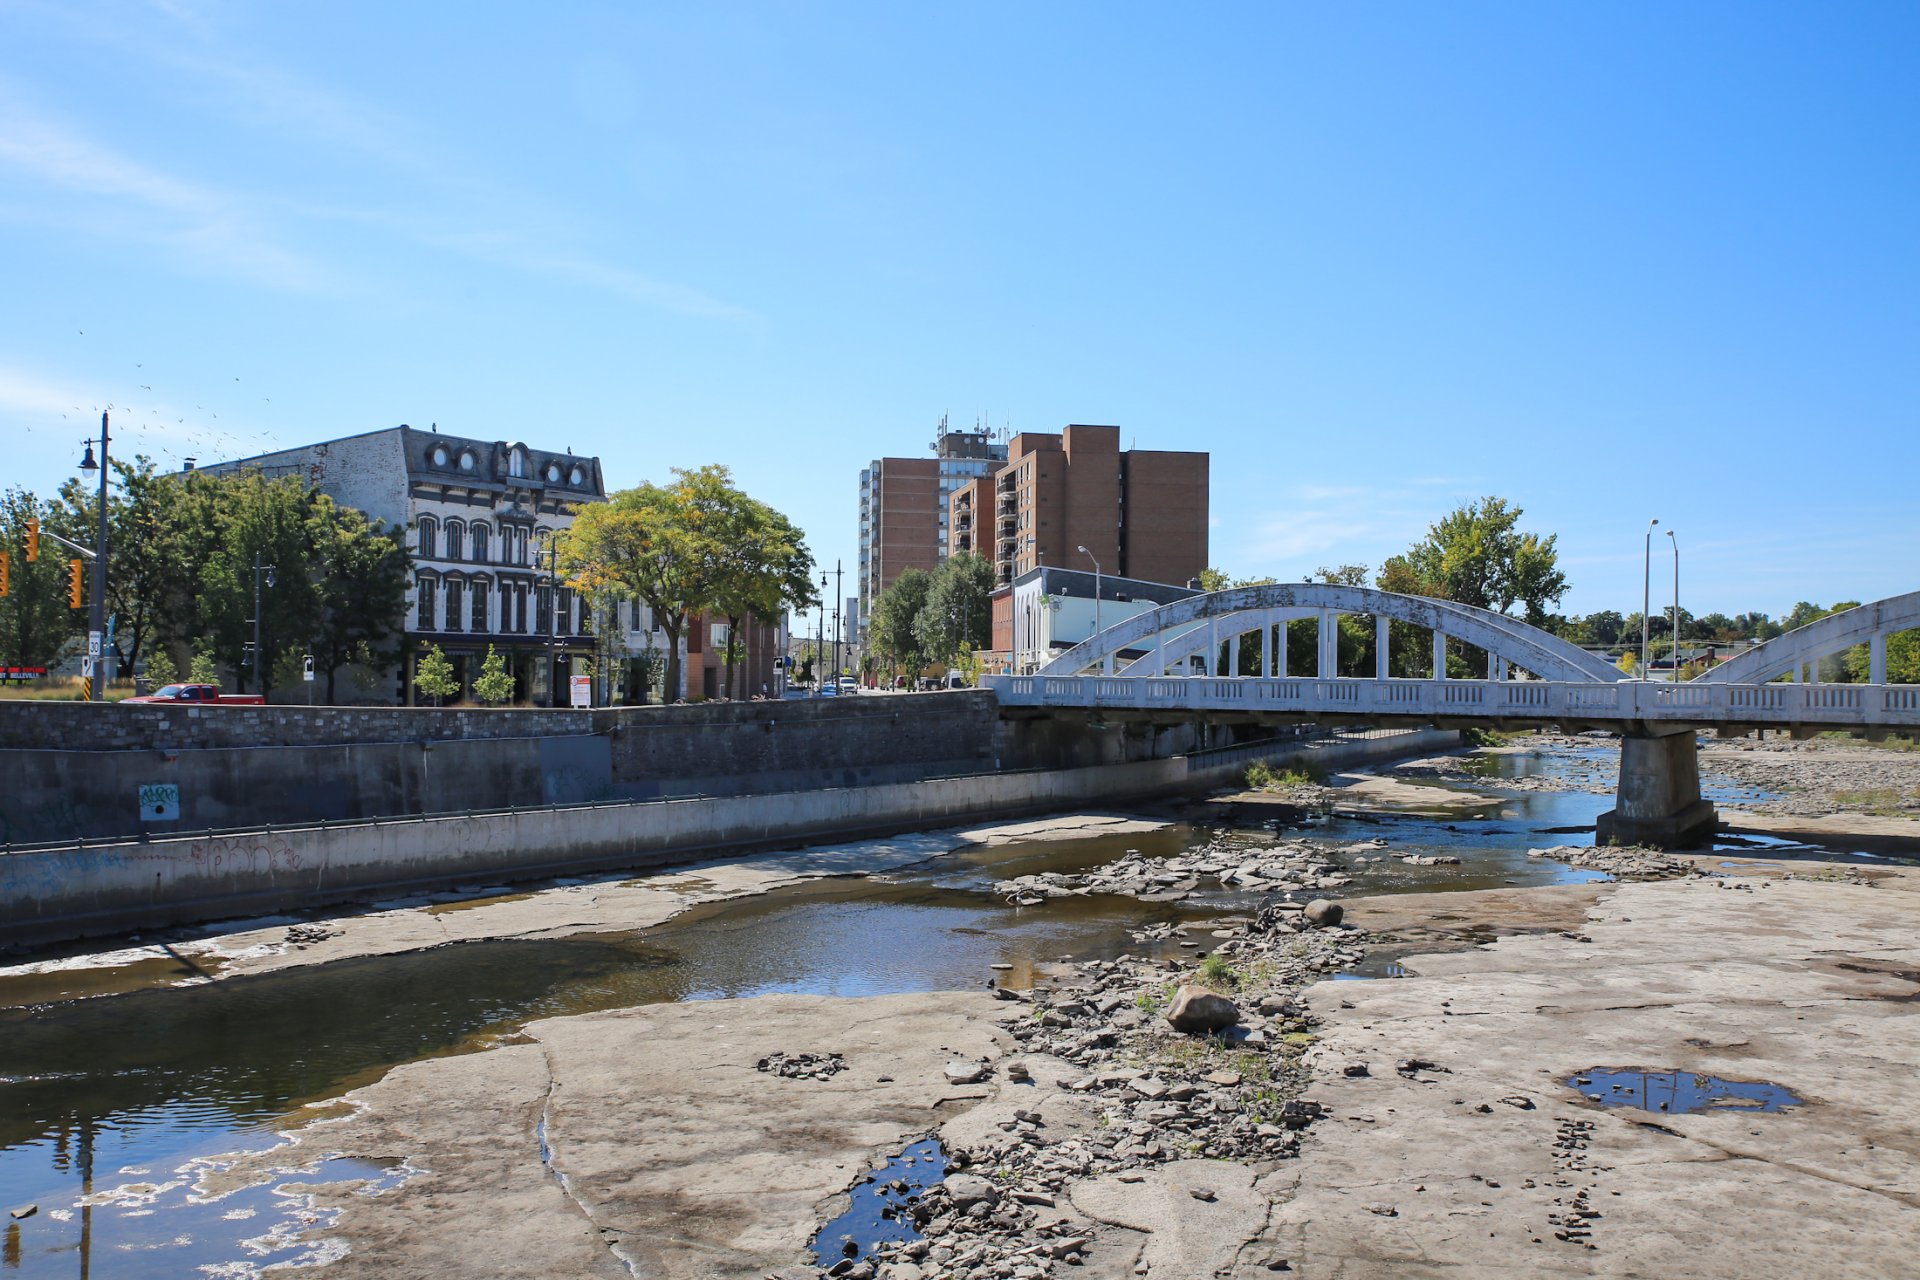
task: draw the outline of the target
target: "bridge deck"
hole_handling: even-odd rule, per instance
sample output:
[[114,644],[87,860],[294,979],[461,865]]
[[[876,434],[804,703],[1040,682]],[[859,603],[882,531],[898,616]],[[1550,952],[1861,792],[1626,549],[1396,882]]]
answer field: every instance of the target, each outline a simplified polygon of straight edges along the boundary
[[1920,685],[1591,682],[1169,676],[1000,676],[982,678],[1003,706],[1097,710],[1119,716],[1155,717],[1203,713],[1238,713],[1279,718],[1362,717],[1367,720],[1558,725],[1568,728],[1623,728],[1636,721],[1708,728],[1920,729]]

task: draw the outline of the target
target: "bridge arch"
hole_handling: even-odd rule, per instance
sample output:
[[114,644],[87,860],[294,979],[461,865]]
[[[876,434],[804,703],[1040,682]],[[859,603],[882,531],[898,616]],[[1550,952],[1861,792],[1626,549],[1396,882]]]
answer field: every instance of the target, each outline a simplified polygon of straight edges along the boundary
[[1065,652],[1043,667],[1040,674],[1059,676],[1098,670],[1115,671],[1123,652],[1146,650],[1124,668],[1127,675],[1164,675],[1170,662],[1182,661],[1198,652],[1216,653],[1220,643],[1294,619],[1364,613],[1413,625],[1439,636],[1452,636],[1547,680],[1609,682],[1623,679],[1619,669],[1557,636],[1493,611],[1452,602],[1397,594],[1366,587],[1313,583],[1295,583],[1242,587],[1183,599],[1118,622]]
[[1920,627],[1920,590],[1869,603],[1822,618],[1752,648],[1696,677],[1695,683],[1765,684],[1792,672],[1798,680],[1801,668],[1864,643],[1870,647],[1870,684],[1886,684],[1886,640],[1894,633]]

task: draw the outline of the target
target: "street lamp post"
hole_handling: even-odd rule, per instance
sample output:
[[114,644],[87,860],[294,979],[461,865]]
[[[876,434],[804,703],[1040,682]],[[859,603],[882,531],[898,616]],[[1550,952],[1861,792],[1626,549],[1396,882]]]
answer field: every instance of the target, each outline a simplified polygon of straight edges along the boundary
[[543,611],[547,642],[546,649],[547,699],[546,704],[550,709],[558,706],[556,643],[558,608],[556,569],[557,554],[551,530],[542,530],[535,559],[537,567],[544,561],[548,593],[547,608]]
[[1658,518],[1652,518],[1645,534],[1645,560],[1643,568],[1643,610],[1642,614],[1643,626],[1640,678],[1644,679],[1648,678],[1650,593],[1650,557],[1651,535],[1653,528],[1659,524]]
[[842,561],[837,558],[834,576],[836,613],[835,619],[834,676],[837,684],[841,669],[840,644],[845,632],[844,602],[842,580]]
[[824,609],[828,577],[823,570],[820,582],[821,596],[817,614],[815,651],[814,694],[816,698],[822,695],[826,663],[826,657],[824,649],[826,631]]
[[1101,578],[1102,574],[1100,562],[1083,544],[1077,548],[1081,553],[1086,555],[1094,564],[1095,568],[1096,584],[1094,633],[1098,634],[1101,629]]
[[1679,555],[1675,531],[1668,529],[1667,534],[1672,544],[1674,560],[1674,597],[1672,621],[1672,660],[1673,682],[1679,683],[1680,606],[1679,601]]
[[100,453],[96,464],[90,441],[79,467],[83,472],[98,469],[100,475],[99,518],[90,605],[89,650],[95,667],[90,700],[104,701],[105,673],[105,647],[104,643],[106,578],[108,566],[109,417],[103,410],[100,437]]

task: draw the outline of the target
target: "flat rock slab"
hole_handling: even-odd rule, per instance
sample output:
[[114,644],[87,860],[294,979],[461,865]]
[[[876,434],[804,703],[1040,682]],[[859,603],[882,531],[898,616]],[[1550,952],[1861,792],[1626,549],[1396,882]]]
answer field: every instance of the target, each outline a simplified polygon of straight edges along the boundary
[[[1717,1277],[1783,1275],[1879,1277],[1910,1272],[1920,1228],[1920,1126],[1908,1093],[1920,1073],[1920,981],[1920,877],[1902,871],[1872,887],[1799,881],[1697,880],[1623,885],[1606,892],[1577,933],[1505,937],[1483,950],[1408,957],[1420,977],[1320,985],[1308,997],[1327,1022],[1311,1060],[1321,1078],[1310,1094],[1332,1113],[1303,1154],[1260,1184],[1280,1203],[1262,1245],[1304,1277],[1480,1275]],[[1807,1103],[1775,1114],[1717,1111],[1681,1115],[1600,1106],[1566,1080],[1593,1067],[1698,1072],[1786,1086]],[[1425,1058],[1435,1068],[1397,1073],[1394,1062]],[[1368,1077],[1345,1077],[1343,1065],[1371,1061]]]
[[[863,1173],[971,1102],[948,1103],[942,1067],[955,1057],[998,1057],[1005,1042],[989,1019],[1005,1007],[987,995],[949,993],[852,999],[786,996],[663,1005],[543,1021],[526,1028],[532,1043],[401,1067],[350,1097],[362,1113],[307,1130],[300,1140],[362,1158],[404,1157],[427,1171],[378,1198],[341,1196],[342,1220],[329,1235],[346,1239],[352,1250],[328,1276],[532,1276],[758,1277],[806,1259],[809,1237]],[[756,1069],[757,1061],[777,1051],[842,1054],[847,1068],[827,1080],[790,1079]]]
[[1072,1207],[1095,1221],[1146,1234],[1135,1274],[1173,1280],[1229,1274],[1246,1244],[1259,1235],[1269,1216],[1268,1199],[1254,1190],[1254,1172],[1243,1164],[1210,1160],[1184,1160],[1078,1182],[1071,1188]]

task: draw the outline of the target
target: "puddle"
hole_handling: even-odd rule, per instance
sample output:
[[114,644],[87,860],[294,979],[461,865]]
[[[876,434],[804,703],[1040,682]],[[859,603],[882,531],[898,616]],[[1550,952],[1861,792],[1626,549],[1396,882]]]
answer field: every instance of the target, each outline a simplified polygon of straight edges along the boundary
[[849,1191],[851,1203],[847,1210],[824,1225],[811,1242],[820,1266],[833,1266],[843,1259],[858,1261],[867,1257],[878,1245],[918,1240],[922,1233],[914,1223],[911,1210],[925,1190],[945,1180],[949,1161],[938,1138],[929,1137],[912,1143],[883,1167],[872,1171]]
[[1725,1111],[1740,1112],[1777,1112],[1805,1101],[1785,1087],[1766,1081],[1739,1081],[1711,1075],[1679,1071],[1597,1068],[1568,1077],[1564,1082],[1590,1101],[1606,1107],[1631,1107],[1670,1114]]

